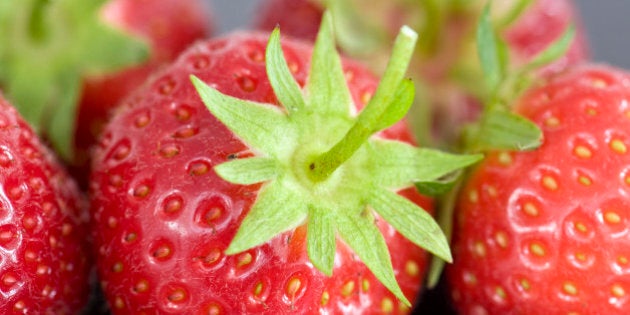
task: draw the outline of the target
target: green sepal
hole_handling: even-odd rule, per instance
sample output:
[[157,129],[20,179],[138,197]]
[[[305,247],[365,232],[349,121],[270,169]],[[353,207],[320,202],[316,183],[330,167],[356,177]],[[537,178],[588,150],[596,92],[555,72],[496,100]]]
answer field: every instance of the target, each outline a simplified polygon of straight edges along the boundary
[[269,74],[268,77],[271,84],[280,103],[286,108],[289,113],[297,112],[302,110],[306,107],[301,90],[299,86],[293,77],[282,52],[282,48],[280,42],[280,30],[276,27],[271,34],[266,50],[266,69]]
[[525,65],[521,71],[521,72],[526,73],[533,71],[565,55],[569,49],[575,37],[576,30],[574,25],[569,25],[558,39],[553,42],[547,47],[543,51],[539,52],[536,56]]
[[141,40],[105,25],[98,13],[105,0],[60,0],[56,1],[34,0],[22,0],[20,1],[4,1],[0,9],[0,42],[4,43],[0,48],[0,83],[5,93],[22,115],[39,134],[43,134],[63,159],[71,160],[73,156],[73,143],[78,102],[82,77],[93,74],[110,73],[145,60],[149,54],[149,46]]
[[501,51],[503,48],[496,34],[490,18],[490,6],[486,5],[483,10],[478,23],[476,36],[477,50],[483,74],[483,78],[485,82],[486,90],[491,93],[497,90],[502,81],[506,69],[505,68],[504,57],[506,53]]
[[293,125],[289,123],[288,116],[277,107],[266,104],[251,102],[223,94],[194,76],[190,76],[192,81],[204,103],[210,111],[216,117],[249,145],[262,151],[267,153],[273,157],[283,156],[286,146],[279,146],[275,143],[268,140],[273,139],[279,142],[290,142],[289,145],[295,141],[295,132],[293,129]]
[[312,264],[320,271],[328,276],[332,275],[334,264],[334,259],[336,251],[336,229],[334,223],[333,212],[329,209],[321,208],[315,205],[310,205],[307,229],[307,253]]
[[400,233],[412,242],[439,257],[447,261],[452,261],[452,258],[448,242],[442,231],[437,223],[429,213],[425,211],[409,200],[393,192],[387,190],[375,188],[369,196],[368,203],[381,217],[391,225]]
[[391,259],[387,245],[380,231],[374,223],[374,217],[368,212],[364,212],[361,216],[350,216],[344,213],[340,213],[335,216],[337,228],[341,238],[365,264],[378,280],[406,305],[411,306],[410,301],[406,298],[398,284],[394,274]]
[[268,181],[276,178],[281,172],[280,167],[275,159],[260,157],[252,157],[254,158],[238,159],[234,160],[217,165],[214,169],[219,176],[227,181],[238,184],[245,185]]
[[423,181],[416,181],[415,184],[417,190],[422,194],[427,196],[436,197],[442,196],[452,190],[456,186],[457,180],[460,175],[461,171],[457,171],[444,176],[439,178],[435,180]]
[[318,108],[319,112],[328,113],[332,116],[346,117],[349,114],[352,102],[351,96],[348,89],[340,58],[336,51],[335,43],[333,33],[332,19],[329,12],[324,12],[322,20],[320,30],[318,34],[312,54],[311,65],[307,81],[306,91],[307,103],[310,108]]
[[533,0],[516,0],[514,4],[512,4],[510,9],[506,13],[502,15],[495,25],[497,30],[502,30],[508,27],[514,23],[519,17],[521,17],[526,10],[533,2]]
[[542,142],[542,132],[536,124],[526,118],[515,113],[499,109],[494,109],[485,112],[477,129],[472,132],[473,137],[468,145],[471,151],[502,150],[531,150],[540,146]]
[[243,220],[236,234],[228,247],[224,252],[229,255],[242,252],[265,243],[283,232],[292,230],[304,223],[308,213],[307,205],[303,201],[291,188],[284,185],[282,181],[273,181],[262,187],[259,193],[256,201],[245,218]]
[[370,165],[374,166],[372,170],[375,181],[384,186],[397,188],[410,186],[417,182],[434,181],[448,174],[471,165],[481,160],[484,156],[480,154],[471,154],[467,155],[459,154],[452,154],[432,149],[415,147],[406,143],[393,141],[372,141],[370,144],[370,151],[369,156],[372,161]]

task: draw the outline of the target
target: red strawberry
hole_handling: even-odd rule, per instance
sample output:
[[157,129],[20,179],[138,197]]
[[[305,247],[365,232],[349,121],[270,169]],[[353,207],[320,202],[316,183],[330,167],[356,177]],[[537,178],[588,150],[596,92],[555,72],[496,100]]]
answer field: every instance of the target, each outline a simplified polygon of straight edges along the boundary
[[[131,97],[107,125],[99,148],[95,151],[91,184],[92,207],[99,274],[106,297],[114,313],[266,313],[405,313],[420,289],[427,256],[420,244],[448,260],[448,251],[438,227],[420,205],[431,212],[431,202],[411,188],[414,180],[433,179],[477,160],[478,156],[455,156],[410,146],[411,136],[403,122],[394,124],[405,113],[413,97],[413,86],[402,78],[411,51],[413,32],[407,29],[394,49],[396,62],[378,90],[376,78],[355,62],[337,59],[329,23],[322,23],[323,30],[315,46],[286,38],[280,48],[278,33],[274,33],[265,52],[266,33],[236,33],[194,45]],[[368,103],[357,119],[355,112]],[[375,137],[370,134],[390,126]],[[352,128],[358,118],[361,128]]]
[[1,189],[0,206],[0,287],[0,314],[76,314],[85,306],[90,291],[88,277],[91,267],[87,254],[87,219],[86,204],[76,185],[13,107],[0,95],[0,185]]
[[317,34],[323,11],[322,5],[312,0],[269,0],[260,2],[253,24],[255,29],[270,31],[279,25],[283,30],[283,34],[311,41],[315,40]]
[[65,161],[77,167],[77,178],[86,179],[88,170],[88,151],[95,139],[110,110],[124,96],[143,82],[151,72],[172,59],[188,45],[198,39],[205,37],[211,31],[209,13],[203,0],[61,0],[52,1],[13,1],[0,7],[0,40],[4,43],[0,48],[0,85],[27,121],[46,139]]
[[630,277],[628,271],[630,189],[628,173],[630,162],[630,125],[628,121],[630,94],[630,73],[606,66],[584,65],[552,78],[549,82],[528,91],[517,103],[516,111],[535,122],[543,131],[543,143],[537,150],[516,152],[493,152],[475,168],[467,179],[458,202],[453,245],[454,263],[446,267],[454,305],[463,314],[628,314],[630,310]]
[[150,58],[142,64],[103,74],[86,76],[83,81],[83,88],[79,104],[74,143],[75,150],[74,165],[80,167],[80,172],[87,172],[88,151],[95,142],[108,116],[109,111],[121,101],[123,97],[127,95],[145,81],[150,74],[164,64],[171,61],[190,44],[197,40],[208,36],[211,32],[212,22],[209,17],[208,10],[202,0],[110,0],[105,5],[101,14],[107,24],[138,36],[149,42],[150,46]]

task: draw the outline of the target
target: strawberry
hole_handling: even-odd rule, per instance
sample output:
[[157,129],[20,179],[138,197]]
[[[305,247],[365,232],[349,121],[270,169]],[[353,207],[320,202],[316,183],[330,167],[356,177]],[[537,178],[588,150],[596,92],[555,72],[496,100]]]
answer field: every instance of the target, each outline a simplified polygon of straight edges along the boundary
[[38,139],[32,130],[5,98],[0,95],[0,167],[0,184],[2,188],[0,217],[2,221],[0,225],[0,293],[2,297],[0,304],[0,314],[76,314],[86,305],[89,292],[89,275],[91,268],[87,244],[87,204],[74,182],[60,165],[52,154]]
[[[378,72],[382,71],[382,56],[400,25],[407,24],[419,31],[421,40],[414,56],[411,75],[423,88],[419,98],[423,106],[417,106],[412,109],[411,121],[417,136],[426,142],[434,142],[439,145],[455,146],[460,132],[459,126],[474,120],[480,113],[480,73],[474,46],[475,24],[485,1],[427,1],[422,3],[404,0],[372,1],[367,7],[362,1],[350,0],[322,1],[312,0],[271,0],[262,2],[258,11],[262,13],[254,23],[254,28],[267,30],[277,24],[291,26],[291,34],[310,39],[315,28],[301,14],[293,15],[279,8],[290,8],[299,12],[330,8],[338,18],[340,45],[345,53],[367,62]],[[573,0],[515,0],[510,1],[494,1],[493,18],[499,33],[509,49],[512,66],[517,67],[525,63],[559,37],[569,25],[574,24],[577,30],[575,38],[565,57],[557,59],[539,71],[545,75],[560,71],[568,66],[588,59],[588,49],[578,11]]]
[[142,83],[151,72],[172,59],[194,40],[207,36],[211,29],[211,22],[203,0],[65,0],[53,1],[27,0],[23,1],[10,1],[0,6],[0,42],[0,86],[4,87],[7,96],[39,134],[48,141],[62,159],[78,169],[74,172],[83,180],[88,175],[87,153],[107,116],[108,111],[127,93]]
[[285,36],[291,36],[311,41],[315,40],[319,27],[323,11],[322,5],[313,0],[268,0],[259,2],[256,16],[254,17],[253,26],[255,29],[269,31],[273,30],[276,26],[280,25]]
[[392,63],[380,84],[365,67],[336,55],[330,16],[326,13],[315,45],[285,38],[281,45],[279,31],[273,32],[265,49],[268,33],[240,32],[196,44],[131,96],[110,120],[94,153],[90,190],[97,264],[103,290],[114,314],[139,313],[261,313],[407,313],[421,285],[428,256],[421,246],[449,261],[449,251],[441,231],[429,214],[432,202],[412,188],[414,181],[431,181],[480,159],[478,155],[456,155],[415,147],[403,118],[413,98],[413,85],[403,77],[415,40],[415,33],[405,27],[393,48]]
[[628,102],[630,98],[630,73],[609,66],[583,65],[553,77],[548,82],[532,88],[516,103],[515,109],[542,129],[542,145],[535,150],[518,152],[492,151],[468,176],[458,199],[453,246],[454,263],[447,267],[448,282],[454,304],[462,314],[628,314],[630,285],[627,254],[630,244],[627,234],[630,229],[628,221],[628,185],[629,145]]
[[79,103],[76,129],[74,133],[74,149],[73,166],[79,167],[79,174],[87,178],[89,150],[96,142],[103,125],[108,117],[108,113],[128,94],[144,82],[149,75],[162,65],[173,60],[177,55],[196,40],[209,36],[212,32],[212,21],[202,0],[142,0],[109,0],[103,7],[101,15],[106,23],[123,31],[131,33],[145,40],[150,44],[149,59],[140,64],[101,74],[84,76]]

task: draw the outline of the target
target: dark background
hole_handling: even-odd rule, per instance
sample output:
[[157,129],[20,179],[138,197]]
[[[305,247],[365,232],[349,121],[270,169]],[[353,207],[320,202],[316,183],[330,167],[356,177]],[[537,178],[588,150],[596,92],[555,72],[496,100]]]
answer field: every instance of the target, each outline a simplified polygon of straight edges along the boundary
[[[589,38],[592,57],[596,61],[609,63],[630,70],[630,1],[626,0],[575,0]],[[218,33],[224,33],[234,29],[247,27],[249,21],[255,13],[255,8],[263,0],[207,0],[213,9],[217,23]]]

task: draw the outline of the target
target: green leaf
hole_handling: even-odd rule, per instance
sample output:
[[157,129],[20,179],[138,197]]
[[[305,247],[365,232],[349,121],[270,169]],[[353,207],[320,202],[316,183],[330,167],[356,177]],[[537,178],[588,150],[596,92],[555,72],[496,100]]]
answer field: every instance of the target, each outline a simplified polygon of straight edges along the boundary
[[511,8],[504,14],[496,25],[496,29],[502,30],[512,25],[526,10],[530,6],[533,1],[531,0],[516,0],[512,5],[511,3]]
[[331,276],[334,265],[334,260],[336,249],[336,238],[334,222],[332,217],[331,210],[320,208],[316,205],[311,205],[308,219],[307,234],[307,250],[309,258],[315,267],[326,275]]
[[217,165],[214,169],[221,178],[230,182],[243,185],[247,185],[266,181],[274,179],[281,173],[277,160],[269,158],[253,157],[254,158],[238,159],[230,161]]
[[473,150],[531,150],[537,148],[542,143],[542,132],[537,125],[525,118],[517,114],[502,110],[492,110],[485,113],[480,124],[479,129],[472,146]]
[[224,252],[229,255],[242,252],[265,243],[282,232],[289,231],[304,223],[308,213],[307,205],[304,202],[295,192],[278,181],[273,181],[261,188],[257,199],[254,205],[243,220],[233,240]]
[[452,261],[452,257],[450,251],[448,241],[437,223],[430,214],[409,200],[393,192],[383,189],[379,189],[375,188],[369,196],[368,203],[381,217],[391,225],[400,233],[412,242],[422,248],[447,261]]
[[289,114],[305,109],[305,104],[300,87],[292,75],[284,56],[280,42],[280,32],[279,28],[275,28],[271,34],[266,51],[266,67],[268,78],[279,101],[287,110]]
[[355,253],[381,283],[387,288],[400,300],[408,306],[412,305],[405,296],[399,286],[396,280],[388,249],[384,239],[380,231],[373,222],[374,218],[368,214],[359,217],[353,216],[343,213],[339,213],[335,216],[338,232],[343,240]]
[[461,175],[461,171],[456,171],[446,175],[437,179],[429,181],[419,181],[415,182],[416,189],[422,194],[433,197],[438,197],[443,195],[447,193],[454,188],[457,182],[458,177]]
[[490,6],[486,5],[483,10],[478,24],[476,36],[477,48],[479,58],[483,72],[483,75],[487,90],[493,93],[501,83],[504,72],[502,58],[499,46],[499,40],[496,35],[490,19]]
[[190,77],[201,98],[206,106],[210,111],[215,116],[246,143],[250,146],[268,154],[273,157],[286,154],[285,150],[287,146],[278,146],[272,139],[276,139],[275,142],[291,142],[295,141],[295,133],[286,114],[282,112],[276,107],[265,104],[256,103],[240,99],[223,94],[194,76]]
[[306,85],[308,106],[318,108],[318,112],[323,113],[328,113],[332,116],[343,117],[347,117],[350,113],[352,101],[350,93],[348,89],[340,58],[336,51],[333,29],[330,13],[325,11],[322,19],[320,29],[313,50],[310,70]]
[[371,161],[369,167],[374,174],[374,182],[387,187],[399,188],[411,186],[415,182],[423,182],[436,180],[450,173],[473,164],[481,160],[483,156],[479,154],[462,155],[458,154],[452,154],[432,149],[415,147],[406,143],[394,141],[374,141],[370,142],[370,157]]
[[558,59],[566,54],[571,45],[575,36],[575,28],[573,25],[569,25],[560,37],[542,51],[537,54],[533,59],[526,64],[522,72],[528,72],[534,70],[543,66]]

